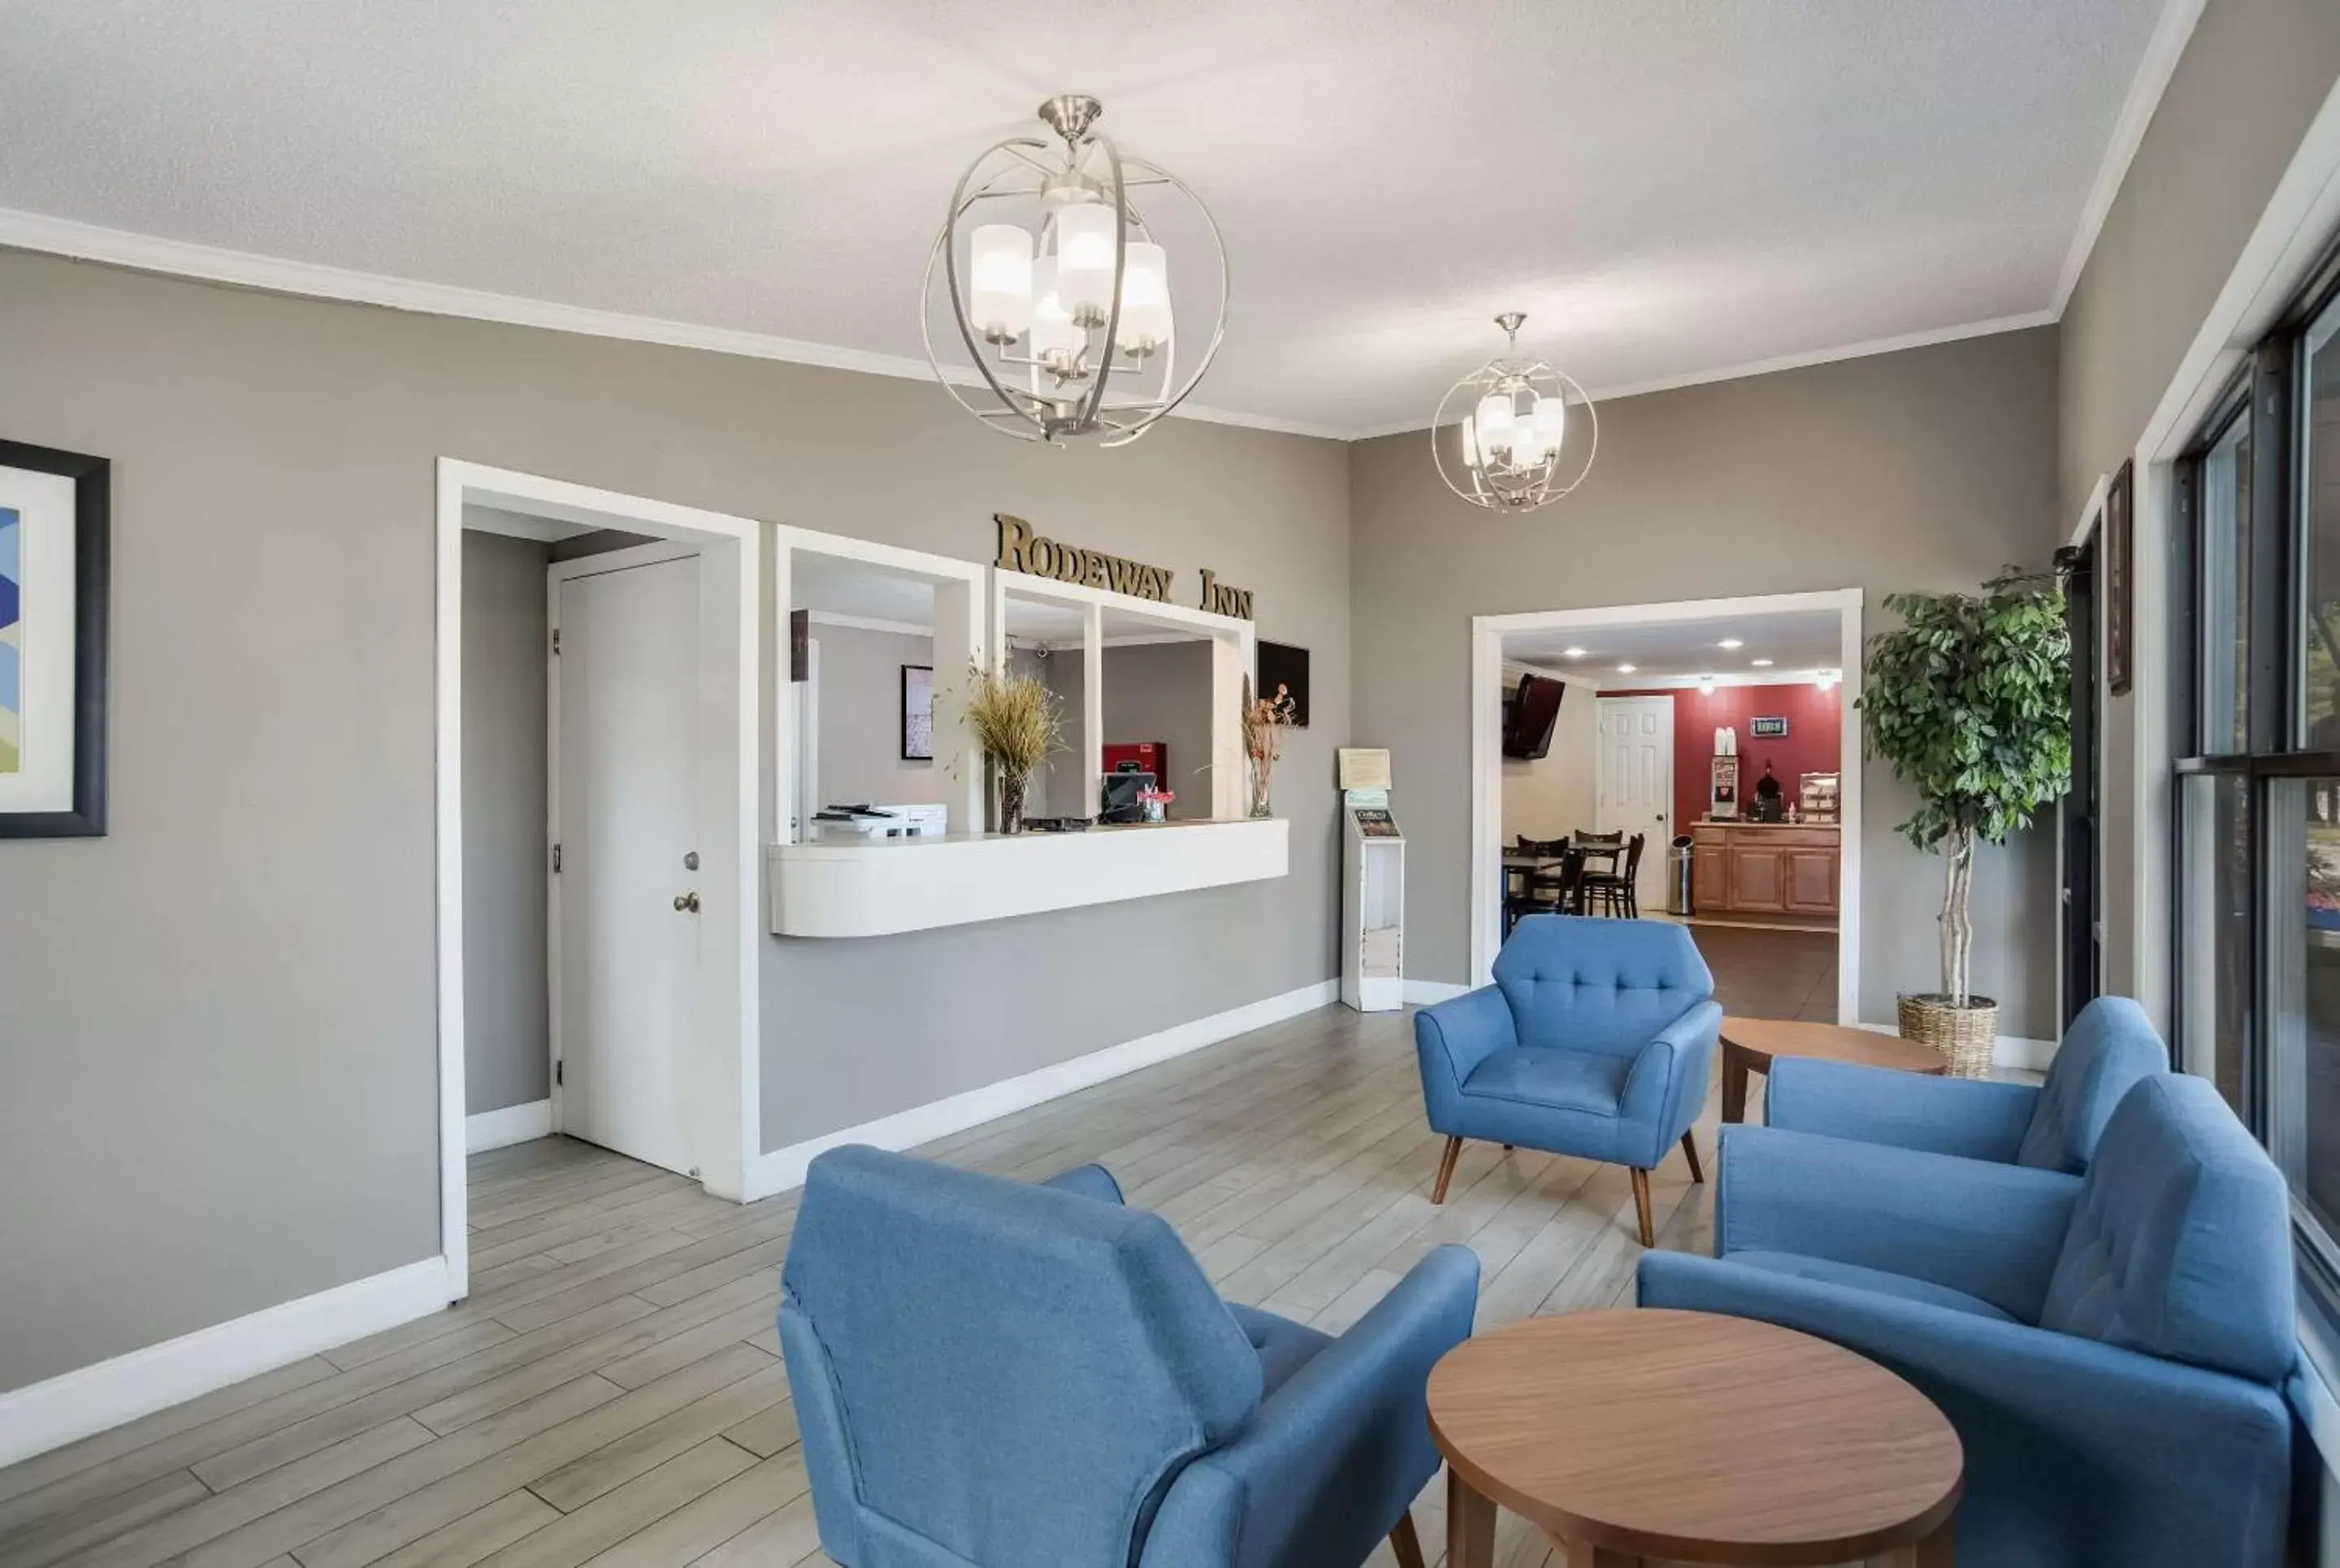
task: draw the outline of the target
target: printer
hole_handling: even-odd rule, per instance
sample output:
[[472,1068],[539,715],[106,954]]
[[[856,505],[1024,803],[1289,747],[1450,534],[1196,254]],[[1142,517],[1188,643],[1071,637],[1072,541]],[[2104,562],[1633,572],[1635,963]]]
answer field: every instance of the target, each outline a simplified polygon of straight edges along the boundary
[[947,808],[942,804],[882,804],[858,803],[831,805],[814,814],[812,820],[814,838],[821,839],[862,839],[943,836],[947,830]]

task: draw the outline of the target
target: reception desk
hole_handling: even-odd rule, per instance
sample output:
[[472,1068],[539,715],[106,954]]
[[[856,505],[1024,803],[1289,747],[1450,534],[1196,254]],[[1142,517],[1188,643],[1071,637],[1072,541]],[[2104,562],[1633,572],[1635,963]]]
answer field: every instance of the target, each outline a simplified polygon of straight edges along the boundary
[[1815,926],[1832,926],[1837,916],[1840,868],[1840,830],[1837,823],[1762,823],[1707,819],[1692,825],[1692,898],[1695,914],[1760,916]]
[[778,845],[768,850],[771,929],[776,936],[836,938],[888,935],[1274,878],[1287,875],[1289,825],[1283,818],[1101,827],[1076,834],[980,834]]

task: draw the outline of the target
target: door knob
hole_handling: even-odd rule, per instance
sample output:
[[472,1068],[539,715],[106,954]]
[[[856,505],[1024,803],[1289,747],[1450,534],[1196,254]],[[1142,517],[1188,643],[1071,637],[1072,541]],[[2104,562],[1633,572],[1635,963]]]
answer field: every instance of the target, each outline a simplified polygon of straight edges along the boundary
[[694,890],[676,897],[673,900],[673,908],[678,912],[696,913],[699,911],[700,904],[699,894]]

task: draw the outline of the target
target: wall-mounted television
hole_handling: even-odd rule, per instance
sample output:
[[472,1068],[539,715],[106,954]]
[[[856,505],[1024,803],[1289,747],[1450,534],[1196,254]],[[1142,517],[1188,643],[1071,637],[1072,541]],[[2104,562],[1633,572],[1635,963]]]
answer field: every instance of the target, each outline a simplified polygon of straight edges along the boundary
[[1522,676],[1516,694],[1506,700],[1502,750],[1505,757],[1522,759],[1539,759],[1547,754],[1565,687],[1562,680],[1530,674]]

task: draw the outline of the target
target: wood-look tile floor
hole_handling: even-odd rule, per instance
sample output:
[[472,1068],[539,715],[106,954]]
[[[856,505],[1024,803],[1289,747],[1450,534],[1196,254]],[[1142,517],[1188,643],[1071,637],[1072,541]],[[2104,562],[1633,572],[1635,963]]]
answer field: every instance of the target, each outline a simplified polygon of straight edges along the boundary
[[1838,1021],[1838,948],[1835,932],[1700,925],[1691,928],[1694,939],[1715,978],[1716,997],[1727,1012],[1743,1017],[1827,1022]]
[[[365,1565],[642,1568],[822,1563],[773,1320],[795,1195],[742,1207],[709,1198],[686,1180],[580,1143],[555,1137],[474,1157],[471,1168],[472,1295],[460,1305],[0,1471],[0,1563],[10,1568],[359,1568]],[[922,1153],[1007,1176],[1036,1178],[1084,1160],[1106,1163],[1135,1202],[1172,1221],[1225,1294],[1339,1332],[1439,1242],[1466,1243],[1482,1259],[1481,1332],[1522,1317],[1627,1302],[1638,1254],[1627,1176],[1620,1167],[1481,1144],[1467,1146],[1443,1208],[1427,1197],[1441,1141],[1424,1125],[1407,1014],[1359,1015],[1334,1006],[932,1144]],[[1708,1250],[1712,1201],[1675,1155],[1652,1178],[1661,1246]],[[1563,1568],[1531,1531],[1506,1514],[1497,1560],[1503,1568]],[[1433,1482],[1415,1511],[1435,1560],[1444,1534],[1442,1486]],[[1711,1154],[1715,1095],[1696,1133]]]

